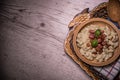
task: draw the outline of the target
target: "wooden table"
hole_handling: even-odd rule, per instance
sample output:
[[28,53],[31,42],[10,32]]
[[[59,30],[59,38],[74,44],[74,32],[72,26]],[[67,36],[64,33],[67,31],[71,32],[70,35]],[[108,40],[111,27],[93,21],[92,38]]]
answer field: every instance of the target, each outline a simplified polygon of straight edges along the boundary
[[0,44],[1,42],[0,51],[0,69],[1,69],[4,80],[91,80],[91,78],[74,62],[72,60],[64,51],[64,46],[63,44],[69,30],[67,26],[74,16],[76,14],[83,10],[85,8],[90,8],[90,10],[102,2],[106,2],[109,0],[4,0],[4,2],[0,2]]

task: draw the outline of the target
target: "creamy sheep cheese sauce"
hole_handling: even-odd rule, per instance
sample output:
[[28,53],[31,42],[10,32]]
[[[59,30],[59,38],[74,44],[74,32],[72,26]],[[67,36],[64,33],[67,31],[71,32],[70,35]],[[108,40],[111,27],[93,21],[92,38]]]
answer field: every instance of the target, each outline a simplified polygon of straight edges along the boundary
[[80,31],[77,36],[76,43],[77,41],[77,45],[81,54],[86,58],[93,61],[99,62],[103,62],[107,60],[112,57],[112,54],[113,56],[115,50],[119,43],[118,44],[118,39],[119,39],[117,34],[113,29],[108,27],[109,26],[103,26],[105,27],[94,25],[89,25],[87,26],[81,30]]

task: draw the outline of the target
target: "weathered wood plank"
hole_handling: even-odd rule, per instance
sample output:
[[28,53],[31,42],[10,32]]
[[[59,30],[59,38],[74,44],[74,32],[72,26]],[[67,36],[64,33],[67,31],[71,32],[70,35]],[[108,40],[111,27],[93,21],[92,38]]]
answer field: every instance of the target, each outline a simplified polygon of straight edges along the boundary
[[76,13],[78,13],[83,9],[87,7],[93,8],[93,7],[101,2],[106,1],[106,0],[93,1],[93,0],[82,0],[6,0],[5,2],[1,2],[0,5],[1,9],[0,10],[0,40],[2,47],[1,46],[0,58],[3,71],[4,75],[6,78],[6,80],[90,80],[90,79],[79,66],[78,66],[66,55],[64,51],[64,47],[63,43],[68,31],[67,25]]

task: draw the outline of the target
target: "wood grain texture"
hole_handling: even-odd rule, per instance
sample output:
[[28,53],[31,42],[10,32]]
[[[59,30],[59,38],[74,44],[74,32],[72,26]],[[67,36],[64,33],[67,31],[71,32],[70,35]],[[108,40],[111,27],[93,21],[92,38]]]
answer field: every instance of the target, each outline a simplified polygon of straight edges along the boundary
[[68,23],[73,19],[74,15],[80,12],[85,8],[89,7],[91,9],[97,5],[102,2],[106,2],[108,0],[100,0],[98,1],[90,0],[42,0],[5,0],[4,2],[0,2],[0,45],[1,43],[0,50],[1,50],[0,55],[0,69],[2,69],[3,76],[4,80],[90,80],[89,76],[87,76],[83,70],[77,65],[65,54],[63,44],[68,32]]

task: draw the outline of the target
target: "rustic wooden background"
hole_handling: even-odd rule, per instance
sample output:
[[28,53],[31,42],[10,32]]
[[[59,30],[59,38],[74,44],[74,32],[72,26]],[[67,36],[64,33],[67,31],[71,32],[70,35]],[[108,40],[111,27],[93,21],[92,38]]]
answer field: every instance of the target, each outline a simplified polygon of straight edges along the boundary
[[102,2],[106,2],[109,0],[4,0],[0,2],[0,51],[0,68],[2,72],[1,72],[4,79],[5,80],[90,80],[92,79],[88,76],[86,74],[78,65],[74,63],[64,51],[64,46],[63,44],[69,30],[67,26],[74,16],[76,14],[83,10],[85,8],[90,8],[90,10]]

